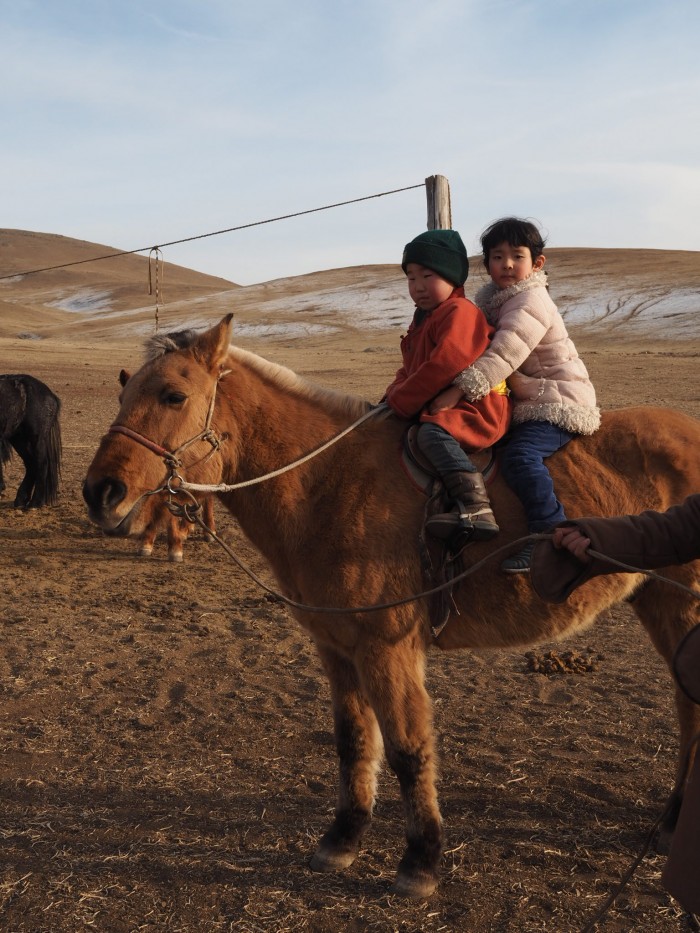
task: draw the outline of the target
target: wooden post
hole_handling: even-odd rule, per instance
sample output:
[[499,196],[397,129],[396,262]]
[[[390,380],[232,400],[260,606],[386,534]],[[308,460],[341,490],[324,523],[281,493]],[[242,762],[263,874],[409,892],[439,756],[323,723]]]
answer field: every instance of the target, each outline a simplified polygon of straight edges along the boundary
[[451,229],[452,223],[449,183],[446,177],[439,175],[429,177],[425,179],[427,199],[427,229]]

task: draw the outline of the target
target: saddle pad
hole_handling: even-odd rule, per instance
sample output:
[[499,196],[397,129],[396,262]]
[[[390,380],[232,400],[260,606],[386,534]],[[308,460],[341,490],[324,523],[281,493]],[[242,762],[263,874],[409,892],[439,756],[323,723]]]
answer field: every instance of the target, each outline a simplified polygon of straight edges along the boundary
[[[402,466],[415,487],[426,496],[432,495],[435,489],[435,483],[439,480],[439,476],[417,446],[416,437],[419,425],[413,423],[407,429],[403,436],[401,455]],[[482,474],[486,483],[492,482],[496,474],[496,460],[492,447],[484,451],[468,455],[472,461]]]

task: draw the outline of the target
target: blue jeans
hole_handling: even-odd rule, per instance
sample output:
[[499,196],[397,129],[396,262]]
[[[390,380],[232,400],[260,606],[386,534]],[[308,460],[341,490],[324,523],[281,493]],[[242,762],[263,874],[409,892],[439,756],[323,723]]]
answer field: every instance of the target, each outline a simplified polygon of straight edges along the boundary
[[524,507],[529,533],[547,531],[566,519],[563,507],[556,497],[550,473],[543,461],[568,443],[574,435],[548,422],[540,421],[528,421],[511,427],[503,440],[499,443],[500,469],[507,483],[517,495]]
[[453,436],[437,424],[430,422],[421,423],[417,433],[416,442],[419,449],[431,463],[441,478],[451,472],[477,472],[476,467]]

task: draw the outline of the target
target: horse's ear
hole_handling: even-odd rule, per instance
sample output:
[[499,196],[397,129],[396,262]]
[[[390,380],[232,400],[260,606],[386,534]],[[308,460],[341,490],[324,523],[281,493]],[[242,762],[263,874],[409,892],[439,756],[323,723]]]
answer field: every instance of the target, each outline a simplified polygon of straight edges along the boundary
[[227,357],[230,341],[233,314],[229,313],[214,327],[198,336],[192,346],[195,355],[213,370],[218,369]]
[[122,369],[119,374],[118,381],[123,388],[131,377],[130,373],[124,369]]

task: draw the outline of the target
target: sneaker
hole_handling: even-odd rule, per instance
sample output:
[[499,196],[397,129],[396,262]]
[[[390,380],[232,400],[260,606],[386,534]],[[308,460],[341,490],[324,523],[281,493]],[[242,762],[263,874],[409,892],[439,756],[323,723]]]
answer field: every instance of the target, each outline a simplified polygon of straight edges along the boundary
[[501,564],[501,569],[507,573],[526,573],[530,572],[535,542],[529,542],[523,547],[521,551],[514,555],[505,559]]

